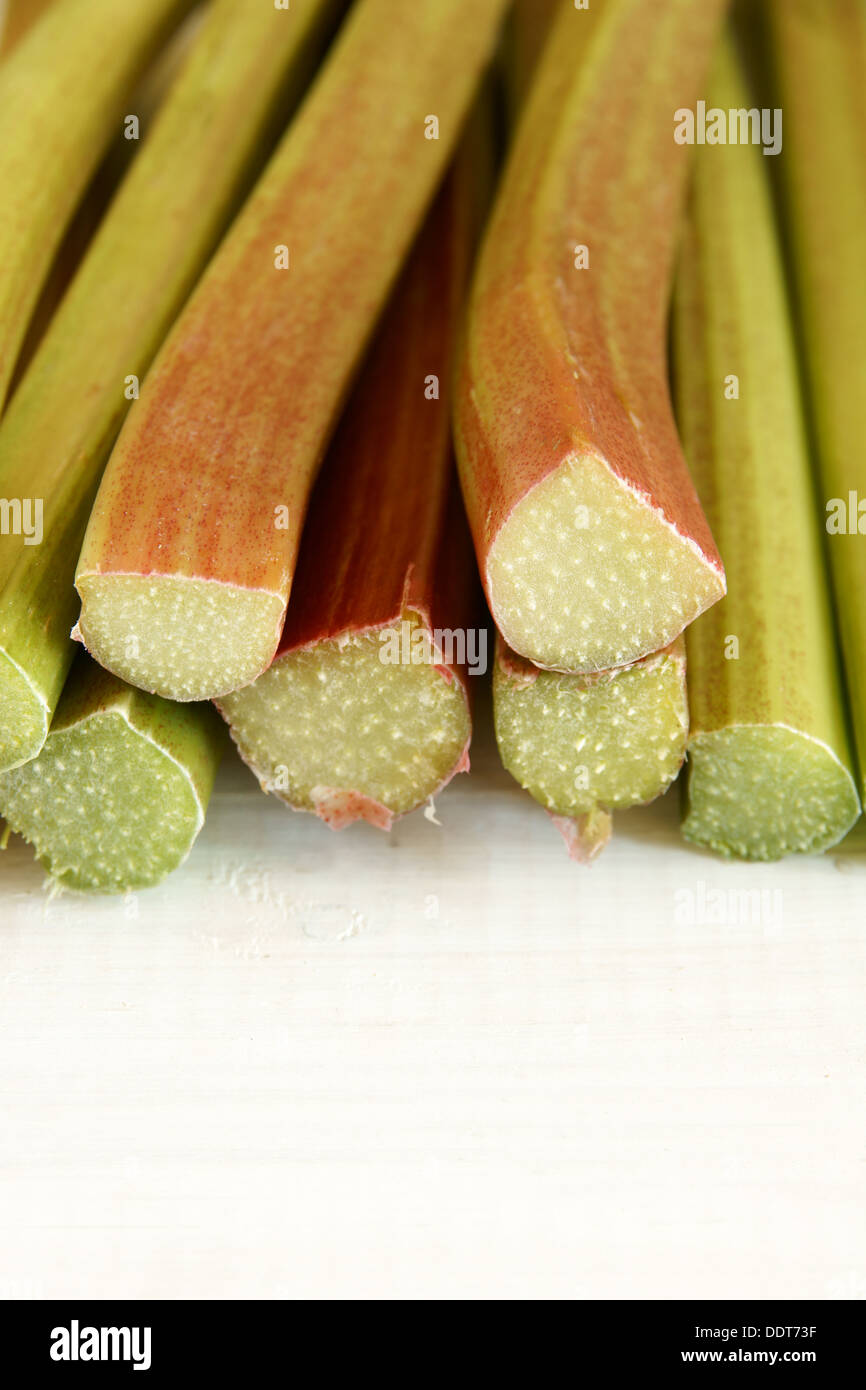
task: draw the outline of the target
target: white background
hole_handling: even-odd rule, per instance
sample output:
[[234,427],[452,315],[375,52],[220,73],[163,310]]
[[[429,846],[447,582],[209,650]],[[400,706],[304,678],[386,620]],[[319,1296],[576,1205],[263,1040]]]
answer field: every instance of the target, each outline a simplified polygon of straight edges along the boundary
[[[417,813],[386,836],[362,826],[337,834],[263,796],[239,764],[224,767],[205,830],[186,866],[163,886],[125,902],[46,896],[43,874],[17,839],[0,859],[0,1297],[334,1297],[863,1298],[866,1294],[864,1058],[866,1027],[866,858],[861,841],[823,858],[766,866],[724,864],[679,842],[676,797],[618,818],[613,844],[590,870],[572,864],[546,815],[499,769],[487,732],[473,752],[474,768],[438,799],[439,828]],[[782,892],[782,919],[740,923],[730,888]],[[729,921],[715,925],[682,918],[721,888]]]

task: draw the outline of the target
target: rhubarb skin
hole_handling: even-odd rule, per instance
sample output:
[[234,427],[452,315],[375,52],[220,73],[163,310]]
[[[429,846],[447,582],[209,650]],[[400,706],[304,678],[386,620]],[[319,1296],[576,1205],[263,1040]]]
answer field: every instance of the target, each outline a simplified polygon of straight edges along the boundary
[[649,802],[663,793],[679,773],[685,755],[688,724],[685,672],[685,642],[681,636],[667,649],[625,667],[582,676],[543,670],[512,651],[499,637],[493,679],[494,719],[497,742],[504,767],[552,816],[575,859],[590,860],[602,849],[610,834],[610,812]]
[[56,0],[0,0],[0,62],[4,59],[21,40],[30,28],[41,18],[42,14]]
[[[308,495],[359,360],[444,168],[496,37],[505,0],[363,0],[354,6],[306,103],[170,336],[114,449],[88,528],[76,578],[82,604],[78,635],[100,662],[137,685],[180,699],[222,696],[249,683],[271,663],[282,628]],[[425,139],[425,131],[436,116],[439,139]],[[132,657],[127,639],[133,630],[142,638]],[[278,267],[281,246],[288,252],[288,269]]]
[[34,760],[0,776],[0,810],[9,828],[27,839],[55,883],[80,892],[117,893],[154,886],[186,859],[202,826],[217,769],[226,742],[220,721],[210,706],[179,706],[127,686],[80,654],[70,675],[44,748]]
[[0,497],[43,499],[43,541],[37,546],[14,534],[0,537],[0,768],[13,767],[38,753],[77,647],[68,634],[79,612],[74,583],[75,566],[101,471],[129,404],[123,385],[130,374],[143,375],[260,162],[275,108],[300,95],[341,6],[325,0],[285,13],[261,5],[260,0],[216,0],[181,70],[0,424]]
[[[47,329],[90,245],[105,214],[139,149],[139,142],[126,139],[120,124],[66,230],[29,320],[24,340],[19,351],[9,389],[10,401],[26,372]],[[205,19],[205,7],[200,5],[176,28],[127,99],[126,110],[139,116],[140,132],[148,132],[158,109],[186,60]]]
[[116,0],[58,0],[26,34],[0,66],[0,187],[3,191],[3,217],[0,226],[0,411],[4,404],[15,363],[34,306],[62,236],[88,180],[121,120],[122,104],[132,84],[184,13],[192,8],[193,0],[158,0],[118,5]]
[[[456,439],[461,478],[485,591],[497,625],[511,647],[543,667],[582,672],[623,665],[664,647],[724,592],[723,567],[685,465],[673,418],[667,381],[666,330],[670,275],[690,152],[674,140],[674,112],[695,103],[725,0],[608,0],[583,12],[563,6],[555,22],[529,95],[475,278],[456,404]],[[588,247],[589,269],[575,269],[575,247]]]
[[[859,815],[821,543],[821,518],[816,513],[789,308],[768,183],[767,162],[753,146],[730,145],[699,149],[675,297],[675,362],[680,426],[694,477],[727,561],[728,597],[687,630],[691,730],[684,836],[723,855],[762,859],[824,849],[840,840]],[[725,39],[711,80],[711,104],[726,109],[752,106],[731,40]],[[729,396],[736,377],[740,396]]]
[[[466,144],[422,232],[387,309],[315,487],[303,535],[294,586],[278,653],[270,668],[252,684],[218,701],[241,754],[264,786],[296,810],[313,811],[335,830],[361,818],[382,829],[438,792],[457,772],[469,770],[470,676],[449,654],[438,650],[432,663],[385,662],[383,642],[399,633],[400,656],[411,655],[411,645],[437,630],[478,632],[483,620],[477,573],[453,464],[449,417],[452,356],[484,180],[476,155],[490,148],[479,139]],[[437,377],[439,397],[427,399],[425,385]]]
[[555,17],[567,5],[574,9],[573,0],[513,0],[508,19],[503,57],[506,92],[510,124],[515,124],[527,95]]
[[859,0],[824,0],[819,4],[770,2],[764,10],[770,22],[770,53],[779,89],[773,100],[784,109],[784,147],[773,169],[781,178],[813,426],[822,505],[841,498],[847,507],[851,493],[862,511],[855,526],[826,538],[859,764],[861,797],[866,795],[866,540],[866,455],[866,353],[863,346],[866,321],[866,279],[862,265],[866,240],[866,10]]

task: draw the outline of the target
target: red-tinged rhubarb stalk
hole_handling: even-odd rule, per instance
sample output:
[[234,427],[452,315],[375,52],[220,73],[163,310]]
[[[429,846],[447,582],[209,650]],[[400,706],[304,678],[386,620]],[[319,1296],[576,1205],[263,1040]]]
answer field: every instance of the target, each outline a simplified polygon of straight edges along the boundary
[[382,829],[432,796],[469,764],[470,712],[467,660],[485,670],[487,633],[480,625],[480,596],[471,545],[453,466],[449,419],[451,359],[472,243],[471,218],[478,167],[461,158],[436,203],[390,304],[316,484],[302,540],[294,587],[279,651],[270,668],[252,684],[218,702],[241,753],[264,786],[297,810],[313,811],[336,830],[361,817]]
[[55,883],[75,890],[108,893],[121,892],[153,886],[185,860],[203,824],[218,764],[226,742],[221,723],[210,706],[180,706],[131,688],[98,667],[82,652],[70,675],[45,744],[38,756],[19,768],[0,774],[0,798],[7,827],[27,839]]
[[[829,848],[851,828],[859,813],[821,541],[822,518],[814,496],[790,313],[768,179],[768,161],[749,143],[700,149],[675,293],[675,362],[680,424],[687,455],[727,561],[729,590],[723,602],[699,619],[687,632],[690,714],[688,797],[682,828],[688,839],[726,855],[763,860]],[[753,106],[731,41],[721,45],[709,88],[714,107],[745,112]]]
[[123,98],[175,24],[192,5],[193,0],[150,0],[118,5],[116,0],[57,0],[0,65],[0,185],[3,215],[0,221],[0,406],[1,410],[29,319],[63,234],[89,178],[120,123]]
[[608,0],[584,10],[562,7],[544,49],[485,241],[475,281],[456,406],[458,462],[483,581],[494,618],[510,646],[541,666],[583,673],[625,664],[664,647],[725,591],[722,566],[683,458],[670,405],[665,353],[670,274],[690,151],[674,137],[688,127],[679,113],[694,106],[725,0]]
[[361,0],[352,10],[310,95],[163,349],[114,449],[88,528],[75,581],[83,602],[78,635],[101,663],[135,684],[181,700],[221,696],[249,683],[271,664],[282,628],[309,491],[360,358],[442,173],[494,42],[507,0]]
[[588,675],[574,675],[542,670],[513,652],[499,638],[493,684],[495,731],[503,764],[521,785],[550,813],[575,859],[589,861],[605,846],[611,830],[611,812],[650,802],[663,793],[678,774],[685,755],[688,726],[684,641],[681,636],[667,649],[625,667]]
[[866,447],[866,273],[866,9],[861,0],[824,0],[810,4],[773,1],[762,11],[770,21],[770,59],[779,84],[778,105],[784,110],[784,150],[772,163],[782,180],[800,322],[802,350],[806,367],[827,542],[853,724],[859,757],[861,797],[866,795]]
[[75,565],[102,468],[137,385],[265,153],[274,109],[301,92],[340,6],[325,0],[283,13],[253,0],[217,0],[105,219],[0,424],[0,496],[8,500],[16,527],[0,537],[0,768],[11,767],[35,755],[43,743],[76,647],[68,635],[79,611],[74,585]]

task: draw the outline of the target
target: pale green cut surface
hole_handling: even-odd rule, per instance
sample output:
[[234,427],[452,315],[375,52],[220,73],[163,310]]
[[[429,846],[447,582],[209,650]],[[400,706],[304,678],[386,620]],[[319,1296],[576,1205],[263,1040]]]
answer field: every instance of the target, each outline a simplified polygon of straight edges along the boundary
[[500,529],[488,557],[488,581],[494,619],[510,647],[541,666],[573,672],[591,672],[627,664],[669,645],[695,617],[724,594],[722,578],[701,556],[695,545],[684,539],[594,457],[572,456],[527,494]]
[[48,731],[48,710],[18,667],[4,653],[0,652],[0,747],[5,765],[14,767],[36,756],[43,745]]
[[666,655],[632,667],[590,678],[542,671],[529,685],[512,679],[497,661],[493,688],[496,737],[504,766],[527,791],[551,813],[569,818],[584,815],[599,807],[610,811],[648,802],[662,793],[677,775],[684,757],[688,723],[683,659]]
[[383,664],[379,629],[340,640],[328,640],[281,656],[255,684],[219,702],[240,751],[267,790],[273,790],[293,807],[314,811],[331,804],[332,791],[369,798],[396,816],[410,811],[434,794],[455,769],[470,736],[470,719],[463,687],[455,678],[449,683],[431,664]]
[[682,828],[686,839],[725,855],[757,860],[776,860],[790,853],[821,852],[839,842],[858,819],[859,803],[852,775],[827,746],[790,728],[768,726],[751,728],[739,726],[694,736],[689,747],[688,805]]
[[189,779],[175,761],[129,725],[123,716],[113,711],[91,717],[49,736],[39,757],[0,776],[0,809],[10,828],[32,844],[41,863],[54,879],[70,889],[111,893],[147,887],[157,883],[185,859],[202,824],[203,813]]
[[220,697],[252,682],[266,669],[278,644],[285,604],[275,592],[180,576],[83,575],[75,582],[83,603],[78,631],[86,647],[99,664],[133,686],[178,701],[197,701]]

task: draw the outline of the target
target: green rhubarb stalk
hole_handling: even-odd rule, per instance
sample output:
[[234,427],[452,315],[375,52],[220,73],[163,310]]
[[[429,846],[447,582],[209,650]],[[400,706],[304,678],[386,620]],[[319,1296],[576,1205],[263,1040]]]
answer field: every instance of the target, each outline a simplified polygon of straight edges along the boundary
[[39,859],[56,883],[75,890],[109,893],[145,888],[156,884],[185,860],[202,826],[225,738],[219,718],[210,707],[177,705],[129,687],[94,664],[82,652],[70,674],[45,745],[37,757],[17,769],[0,774],[0,800],[8,827],[32,844]]
[[627,666],[589,675],[573,675],[541,670],[512,651],[499,637],[493,683],[495,733],[505,769],[552,815],[576,859],[591,859],[609,839],[612,811],[647,803],[662,794],[678,774],[685,755],[688,720],[685,677],[685,646],[681,637],[665,650]]
[[77,635],[103,665],[144,688],[178,699],[220,697],[250,683],[265,670],[274,656],[284,620],[309,492],[367,342],[443,172],[496,39],[507,0],[360,0],[353,8],[308,98],[158,356],[142,394],[117,441],[88,526],[76,578],[83,605]]
[[73,584],[75,565],[100,473],[137,385],[248,183],[276,106],[300,92],[341,4],[322,0],[283,13],[254,0],[216,0],[182,72],[166,100],[0,425],[0,495],[10,507],[0,544],[0,769],[34,757],[42,745],[76,647],[68,637],[79,607]]
[[41,16],[42,12],[55,0],[0,0],[0,60],[4,59],[32,26]]
[[[771,860],[792,852],[822,850],[839,841],[857,818],[859,807],[853,774],[798,384],[792,331],[764,158],[751,145],[709,146],[700,149],[675,298],[676,379],[680,426],[695,482],[726,560],[728,596],[687,630],[690,712],[688,797],[682,830],[688,839],[728,855]],[[712,105],[726,110],[750,107],[733,44],[728,37],[720,51],[711,86]]]
[[516,123],[529,90],[551,28],[558,11],[567,5],[574,10],[573,0],[513,0],[507,23],[503,53],[505,84],[510,125]]
[[777,167],[782,180],[808,383],[831,572],[860,770],[861,795],[866,794],[866,413],[866,279],[863,262],[866,245],[866,9],[860,0],[817,0],[808,4],[774,0],[769,6],[772,61],[776,69],[784,115],[784,148]]
[[[119,126],[66,230],[31,315],[9,387],[9,398],[14,394],[31,361],[109,206],[139,147],[138,141],[126,138],[123,127]],[[147,131],[154,116],[187,57],[205,16],[204,8],[200,6],[179,25],[148,68],[129,97],[126,110],[138,118],[140,131]]]
[[192,6],[193,0],[145,0],[121,5],[115,0],[58,0],[0,65],[0,180],[3,214],[0,224],[0,406],[1,410],[28,321],[64,230],[90,176],[119,124],[124,96],[176,22]]

